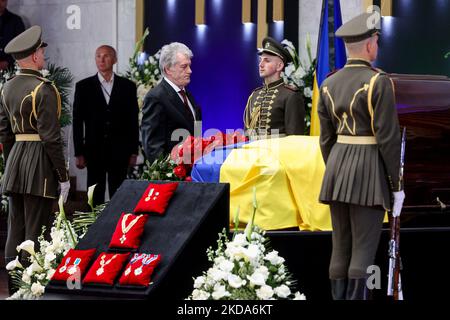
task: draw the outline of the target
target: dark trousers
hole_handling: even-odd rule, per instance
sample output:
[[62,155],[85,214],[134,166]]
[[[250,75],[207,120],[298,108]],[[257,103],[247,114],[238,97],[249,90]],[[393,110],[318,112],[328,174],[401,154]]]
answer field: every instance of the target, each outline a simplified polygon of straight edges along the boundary
[[333,231],[332,236],[333,249],[329,269],[329,275],[330,279],[354,279],[367,278],[367,267],[373,264],[378,246],[381,232],[384,215],[384,210],[379,208],[371,207],[366,207],[355,205],[335,202],[330,204]]
[[105,203],[106,177],[108,177],[108,185],[109,197],[112,198],[114,194],[119,187],[125,179],[127,174],[128,164],[126,161],[116,162],[111,160],[115,158],[111,158],[101,163],[97,163],[96,161],[92,161],[88,162],[87,167],[87,186],[89,187],[97,183],[94,192],[93,200],[94,206]]
[[[46,226],[46,233],[49,234],[50,229],[54,216],[52,211],[53,209],[54,199],[46,198],[38,196],[18,194],[12,194],[9,199],[8,231],[5,252],[5,261],[7,263],[15,259],[18,254],[16,247],[26,240],[32,240],[35,244],[35,250],[38,250],[38,245],[37,241],[42,231],[42,227]],[[27,263],[22,258],[22,262]]]

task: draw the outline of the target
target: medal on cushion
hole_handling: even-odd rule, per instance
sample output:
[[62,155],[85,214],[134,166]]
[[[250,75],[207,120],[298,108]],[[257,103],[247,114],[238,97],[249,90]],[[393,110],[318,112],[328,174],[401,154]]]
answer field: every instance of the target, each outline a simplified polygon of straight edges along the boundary
[[69,268],[67,272],[71,275],[75,274],[78,268],[78,266],[81,262],[81,258],[76,258],[73,265]]
[[119,239],[121,244],[122,244],[127,240],[126,235],[126,233],[130,231],[131,229],[137,222],[142,216],[142,215],[137,216],[136,218],[131,221],[127,226],[126,223],[126,222],[128,218],[131,214],[125,214],[122,219],[121,225],[123,236]]
[[104,267],[109,264],[112,260],[116,258],[117,254],[116,254],[111,258],[107,261],[105,263],[106,254],[104,254],[101,259],[100,264],[100,268],[97,269],[96,274],[98,276],[99,276],[104,273]]
[[151,200],[156,200],[158,197],[160,193],[158,192],[156,192],[154,197],[152,199],[153,191],[154,193],[154,188],[152,188],[149,192],[149,193],[145,199],[145,202],[147,202]]
[[68,257],[65,262],[64,266],[63,266],[59,269],[59,273],[62,273],[66,271],[67,267],[67,266],[69,263],[71,259],[71,257]]
[[138,276],[141,274],[142,274],[143,268],[143,267],[148,265],[152,262],[158,258],[158,255],[154,255],[150,254],[148,255],[144,255],[146,256],[142,259],[142,263],[141,266],[137,268],[134,272],[135,275]]
[[143,255],[139,255],[137,252],[130,261],[129,266],[124,273],[126,277],[127,276],[131,273],[131,268],[132,264],[133,264],[142,258],[143,258]]

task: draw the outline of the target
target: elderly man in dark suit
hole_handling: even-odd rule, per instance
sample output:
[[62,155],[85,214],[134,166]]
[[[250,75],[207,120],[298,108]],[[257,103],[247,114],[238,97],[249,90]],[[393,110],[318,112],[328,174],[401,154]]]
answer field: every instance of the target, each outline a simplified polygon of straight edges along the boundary
[[190,83],[191,69],[191,59],[193,55],[190,49],[185,44],[175,42],[164,46],[161,51],[159,65],[164,78],[157,86],[148,92],[144,100],[143,114],[141,130],[144,150],[146,155],[151,163],[161,154],[168,154],[171,150],[179,141],[181,137],[186,138],[187,135],[194,135],[194,128],[195,122],[201,120],[201,110],[196,104],[191,94],[184,88]]
[[97,74],[80,81],[76,85],[75,96],[73,108],[73,133],[76,163],[77,168],[82,169],[87,167],[87,186],[97,184],[94,194],[94,204],[104,203],[106,180],[106,173],[108,177],[109,196],[112,197],[125,178],[129,166],[135,166],[138,152],[139,136],[138,113],[138,107],[136,91],[136,86],[132,81],[114,74],[113,66],[117,61],[115,49],[109,46],[103,45],[96,50],[95,60],[98,70]]

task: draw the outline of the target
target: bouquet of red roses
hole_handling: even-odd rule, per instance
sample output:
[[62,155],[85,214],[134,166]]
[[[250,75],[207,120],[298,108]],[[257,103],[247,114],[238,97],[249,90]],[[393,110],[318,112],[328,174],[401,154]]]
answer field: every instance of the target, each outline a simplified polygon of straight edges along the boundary
[[238,131],[236,131],[231,134],[224,134],[219,132],[206,138],[189,136],[181,143],[174,147],[171,152],[171,159],[176,165],[173,171],[178,178],[189,181],[191,180],[190,175],[193,165],[197,160],[214,150],[215,148],[246,141],[247,139],[244,134]]

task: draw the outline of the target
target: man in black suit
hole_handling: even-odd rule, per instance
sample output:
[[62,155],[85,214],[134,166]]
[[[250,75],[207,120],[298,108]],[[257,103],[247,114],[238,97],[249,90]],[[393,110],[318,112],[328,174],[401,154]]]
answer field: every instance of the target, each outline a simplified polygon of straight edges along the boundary
[[7,8],[8,0],[0,0],[0,70],[4,70],[13,66],[14,60],[12,56],[4,52],[5,47],[11,40],[24,31],[25,31],[25,27],[21,17],[11,12]]
[[159,84],[148,92],[144,100],[143,113],[141,129],[144,151],[149,161],[152,162],[161,154],[168,154],[176,144],[180,142],[181,138],[185,138],[189,135],[194,135],[194,128],[195,122],[201,120],[201,110],[196,104],[191,94],[184,88],[190,83],[192,51],[185,45],[181,43],[174,42],[162,47],[159,64],[161,72],[164,78]]
[[109,46],[103,45],[96,50],[95,60],[98,70],[97,74],[80,81],[76,85],[73,109],[73,131],[76,165],[80,169],[87,167],[87,186],[97,184],[94,194],[94,205],[104,203],[106,180],[106,174],[108,174],[109,194],[111,198],[126,177],[128,167],[135,166],[138,152],[139,137],[138,114],[138,107],[136,91],[136,86],[132,81],[114,74],[113,66],[117,61],[115,49]]

